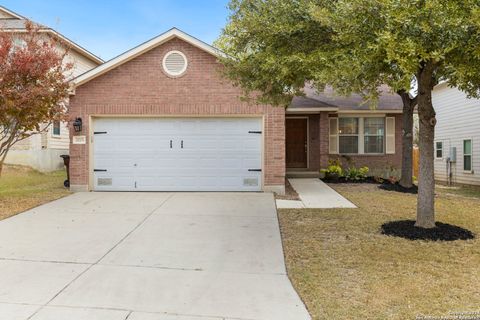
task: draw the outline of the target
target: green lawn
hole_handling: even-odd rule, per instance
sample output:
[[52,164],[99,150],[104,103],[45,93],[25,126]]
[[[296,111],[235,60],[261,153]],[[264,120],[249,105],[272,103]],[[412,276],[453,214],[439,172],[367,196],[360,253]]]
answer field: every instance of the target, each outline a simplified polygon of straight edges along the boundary
[[15,166],[4,166],[2,174],[0,178],[0,220],[11,216],[36,206],[43,204],[70,194],[68,190],[63,187],[63,182],[66,178],[66,174],[65,170],[46,174],[38,172],[27,167]]
[[[379,190],[375,185],[339,185],[332,186],[357,205],[359,209],[287,209],[279,210],[280,221],[288,272],[291,279],[314,319],[414,319],[419,314],[440,316],[457,311],[480,311],[480,238],[466,241],[440,242],[413,241],[380,235],[380,226],[387,221],[409,219],[415,219],[416,196]],[[467,190],[438,190],[436,200],[437,220],[466,228],[480,236],[480,194]]]

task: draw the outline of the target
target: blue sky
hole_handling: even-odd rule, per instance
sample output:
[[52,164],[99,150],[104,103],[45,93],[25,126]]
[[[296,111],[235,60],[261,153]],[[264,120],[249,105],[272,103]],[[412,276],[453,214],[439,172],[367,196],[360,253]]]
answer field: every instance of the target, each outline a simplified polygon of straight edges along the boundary
[[0,0],[1,5],[32,20],[53,28],[83,47],[105,60],[109,59],[171,28],[176,27],[210,44],[218,37],[227,20],[228,14],[227,5],[229,0],[95,0],[68,1],[62,0]]

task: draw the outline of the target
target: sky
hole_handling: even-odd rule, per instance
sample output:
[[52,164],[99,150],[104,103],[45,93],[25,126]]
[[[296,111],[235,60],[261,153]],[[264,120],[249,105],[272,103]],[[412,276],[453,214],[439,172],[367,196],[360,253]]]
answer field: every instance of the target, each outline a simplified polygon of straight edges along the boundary
[[0,0],[0,4],[8,9],[39,23],[51,27],[84,48],[103,59],[108,60],[174,27],[210,44],[218,37],[228,18],[228,0],[98,0],[82,0],[78,1],[58,0]]

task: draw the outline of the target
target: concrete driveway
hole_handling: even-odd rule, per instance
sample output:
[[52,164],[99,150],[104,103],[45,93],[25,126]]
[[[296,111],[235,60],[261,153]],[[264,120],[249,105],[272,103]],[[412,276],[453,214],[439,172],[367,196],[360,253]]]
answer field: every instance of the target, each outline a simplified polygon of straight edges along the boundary
[[77,193],[0,222],[0,319],[19,320],[92,320],[188,320],[236,319],[297,320],[311,319],[286,275],[279,229],[273,195],[261,193]]

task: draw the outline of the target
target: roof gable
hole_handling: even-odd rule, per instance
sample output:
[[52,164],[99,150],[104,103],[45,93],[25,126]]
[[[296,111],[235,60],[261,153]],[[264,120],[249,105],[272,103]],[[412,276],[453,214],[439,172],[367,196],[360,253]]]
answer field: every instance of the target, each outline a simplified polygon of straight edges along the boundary
[[79,86],[95,78],[100,76],[117,67],[149,51],[174,38],[178,38],[216,57],[224,55],[221,51],[206,43],[176,28],[173,28],[168,31],[131,49],[95,68],[79,76],[72,80],[73,87]]
[[[9,10],[2,6],[0,6],[0,28],[7,31],[12,32],[17,32],[21,33],[26,31],[25,23],[29,20],[28,19],[13,12]],[[66,44],[73,49],[79,53],[83,56],[94,62],[98,65],[104,62],[103,60],[87,50],[66,37],[59,33],[53,29],[46,26],[41,25],[35,22],[31,22],[39,27],[39,31],[50,34]]]
[[24,17],[14,12],[9,10],[6,8],[0,5],[0,19],[25,19]]

